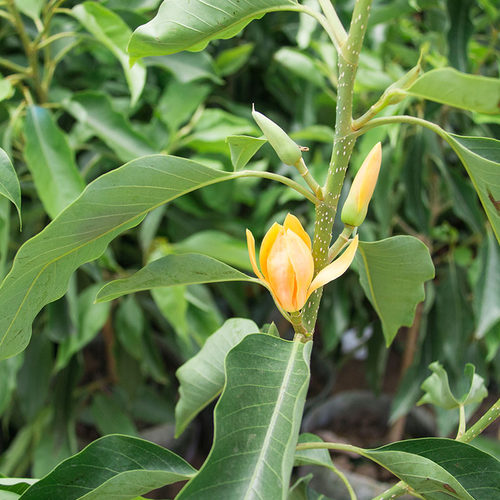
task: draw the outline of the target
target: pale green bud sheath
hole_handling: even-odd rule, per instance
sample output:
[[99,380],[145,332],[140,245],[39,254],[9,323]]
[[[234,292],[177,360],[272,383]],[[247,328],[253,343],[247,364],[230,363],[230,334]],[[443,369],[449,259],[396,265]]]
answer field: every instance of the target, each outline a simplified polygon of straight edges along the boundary
[[357,227],[361,225],[365,218],[367,213],[369,203],[372,197],[377,181],[381,164],[382,150],[380,141],[372,149],[367,156],[354,179],[348,196],[342,210],[341,217],[342,222],[349,226]]
[[294,166],[302,159],[302,153],[299,147],[287,134],[281,127],[261,113],[256,111],[253,106],[252,114],[254,119],[273,148],[282,162],[290,166]]

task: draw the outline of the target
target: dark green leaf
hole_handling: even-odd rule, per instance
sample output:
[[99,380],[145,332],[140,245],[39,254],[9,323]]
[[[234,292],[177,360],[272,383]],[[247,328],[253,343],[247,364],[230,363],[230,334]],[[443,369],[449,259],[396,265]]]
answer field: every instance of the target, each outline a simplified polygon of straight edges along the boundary
[[471,9],[475,4],[474,0],[447,0],[446,4],[449,17],[449,27],[447,35],[448,47],[448,57],[452,66],[461,71],[467,71],[468,67],[468,43],[473,30],[473,25],[470,18]]
[[198,354],[188,361],[177,370],[176,375],[180,383],[179,391],[180,397],[175,409],[176,417],[176,438],[182,433],[195,416],[213,400],[223,389],[225,380],[224,365],[227,353],[249,334],[258,333],[258,326],[252,321],[245,319],[234,318],[225,322],[223,326],[209,337]]
[[129,293],[161,287],[201,283],[205,283],[229,281],[257,281],[256,279],[248,276],[225,264],[205,255],[197,254],[183,254],[179,255],[169,255],[152,262],[130,277],[114,281],[104,286],[98,294],[96,301],[108,301]]
[[287,495],[295,450],[309,378],[309,359],[312,343],[290,342],[267,335],[259,334],[246,336],[226,357],[226,385],[215,411],[215,441],[209,456],[197,476],[187,484],[178,496],[178,500],[217,498],[238,499],[242,498],[283,499]]
[[76,165],[73,153],[64,134],[58,127],[49,111],[40,107],[32,106],[27,109],[25,132],[26,138],[26,145],[24,153],[27,164],[32,174],[38,193],[45,209],[51,218],[55,218],[63,209],[78,197],[85,185]]
[[401,326],[412,326],[417,304],[425,299],[424,282],[434,277],[434,267],[427,247],[419,240],[410,236],[397,236],[376,242],[360,242],[356,258],[359,270],[361,284],[366,295],[375,309],[382,323],[383,331],[387,345],[391,343]]
[[173,453],[152,443],[137,438],[119,435],[110,435],[95,441],[88,446],[84,450],[63,462],[37,483],[30,487],[22,496],[22,500],[74,500],[82,498],[86,500],[127,500],[165,485],[188,479],[196,472],[188,463]]
[[500,461],[470,445],[452,440],[435,438],[426,438],[398,442],[390,444],[379,449],[367,451],[366,456],[382,465],[408,484],[426,499],[431,500],[444,500],[450,497],[463,500],[491,500],[500,496]]

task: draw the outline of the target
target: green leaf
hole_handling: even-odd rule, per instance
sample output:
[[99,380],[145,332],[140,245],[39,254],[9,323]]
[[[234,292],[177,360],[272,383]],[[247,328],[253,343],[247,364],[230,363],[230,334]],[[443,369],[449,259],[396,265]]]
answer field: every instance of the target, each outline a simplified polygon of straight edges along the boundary
[[149,143],[146,138],[134,130],[123,114],[114,110],[110,98],[105,94],[94,92],[83,92],[73,96],[66,106],[69,112],[81,123],[89,127],[108,147],[114,151],[121,161],[129,161],[139,157],[153,154],[157,152]]
[[433,70],[424,74],[415,81],[412,86],[405,90],[407,94],[459,108],[482,113],[495,114],[500,113],[500,79],[467,74],[451,68],[442,68]]
[[225,322],[223,326],[211,335],[198,353],[177,370],[176,375],[180,383],[179,391],[180,397],[175,409],[176,419],[176,438],[180,435],[201,410],[207,406],[223,389],[225,380],[224,365],[227,353],[248,335],[258,333],[259,329],[254,322],[246,319],[234,318]]
[[217,498],[243,498],[286,499],[304,403],[309,381],[309,359],[312,343],[291,342],[266,335],[247,335],[226,357],[226,382],[223,393],[215,409],[215,440],[209,456],[197,476],[187,484],[178,496],[178,500]]
[[65,294],[71,274],[81,265],[95,259],[103,253],[111,240],[127,229],[136,226],[149,211],[184,194],[208,185],[233,178],[233,174],[212,169],[186,159],[169,156],[157,155],[133,161],[98,178],[88,186],[81,196],[40,233],[25,243],[18,252],[11,270],[0,287],[0,302],[2,306],[0,317],[0,359],[12,356],[24,349],[30,338],[32,321],[43,306]]
[[118,399],[114,394],[106,395],[99,393],[94,396],[91,407],[91,413],[98,431],[103,435],[117,433],[137,437],[138,433],[134,423],[123,407],[123,402]]
[[121,344],[129,354],[131,356],[139,361],[143,359],[143,345],[142,341],[144,332],[145,321],[143,311],[133,296],[128,296],[120,304],[115,317],[115,326],[116,334]]
[[299,78],[309,82],[320,88],[325,88],[325,80],[314,59],[300,50],[288,47],[282,47],[275,53],[273,57],[277,63],[283,67],[287,74],[296,76]]
[[306,476],[299,478],[295,483],[290,489],[287,496],[287,500],[330,500],[324,495],[318,493],[309,486],[310,480],[314,478],[312,473]]
[[422,383],[421,388],[425,391],[425,395],[418,401],[418,405],[429,403],[442,408],[449,409],[454,409],[459,407],[480,402],[489,394],[484,384],[484,379],[475,373],[475,366],[469,363],[465,366],[465,374],[467,385],[463,394],[457,399],[452,393],[449,385],[447,372],[440,363],[437,361],[428,366],[433,373]]
[[[11,492],[16,494],[19,496],[25,491],[33,484],[37,482],[37,479],[15,478],[3,478],[0,474],[0,500],[6,500],[10,497],[6,496],[2,496],[4,492]],[[16,496],[11,498],[17,498]]]
[[437,438],[425,438],[398,442],[373,450],[365,451],[364,455],[380,464],[408,484],[418,493],[428,500],[444,500],[450,497],[463,500],[490,500],[500,496],[500,462],[493,457],[467,444],[452,440]]
[[45,5],[45,0],[15,0],[15,4],[18,9],[24,14],[34,20],[38,20],[40,18],[40,14],[44,5]]
[[207,230],[198,232],[179,242],[172,244],[172,247],[175,253],[200,253],[234,266],[247,270],[252,270],[248,254],[246,242],[242,239],[238,239],[220,231],[212,230]]
[[21,496],[22,500],[75,500],[81,498],[87,500],[127,500],[165,485],[188,479],[196,472],[188,463],[173,453],[155,444],[138,438],[119,435],[111,435],[96,440],[79,453],[61,463],[50,473],[32,486]]
[[230,3],[223,0],[194,0],[187,5],[175,1],[165,0],[161,5],[157,15],[148,23],[135,30],[130,41],[128,49],[132,62],[146,56],[170,54],[184,50],[199,51],[206,47],[211,40],[232,38],[254,19],[260,18],[267,13],[280,10],[299,10],[301,6],[294,0],[254,0],[250,2],[236,2]]
[[78,297],[78,321],[76,331],[66,337],[59,345],[54,371],[58,371],[66,367],[72,356],[78,352],[95,338],[104,325],[109,315],[110,309],[110,304],[95,304],[94,301],[95,296],[101,285],[97,284],[84,290]]
[[14,95],[15,89],[10,80],[3,78],[0,74],[0,102],[9,99]]
[[248,60],[254,48],[254,43],[246,43],[225,50],[220,53],[215,61],[218,71],[221,76],[226,76],[234,73],[244,66]]
[[209,94],[211,89],[211,85],[194,82],[183,83],[174,79],[169,85],[159,101],[156,112],[160,120],[167,125],[168,129],[172,132],[176,132],[182,124],[188,121],[196,110],[203,102]]
[[445,133],[443,136],[449,143],[462,162],[470,177],[495,233],[498,241],[500,241],[500,141],[495,139],[476,137],[467,137]]
[[32,174],[38,194],[46,211],[51,218],[55,218],[62,210],[78,197],[85,185],[76,165],[73,152],[70,148],[66,137],[57,125],[48,110],[37,106],[30,106],[27,110],[25,128],[26,144],[24,155],[28,166]]
[[5,151],[0,148],[0,196],[3,196],[10,200],[16,207],[19,218],[20,226],[22,226],[21,211],[21,194],[19,182],[14,168],[10,159]]
[[214,62],[210,55],[206,52],[200,52],[196,53],[188,52],[182,52],[164,56],[145,58],[146,65],[155,66],[165,69],[172,73],[176,80],[182,83],[188,83],[200,80],[209,80],[216,84],[222,84],[223,81],[217,74]]
[[[317,449],[295,450],[294,466],[309,465],[316,465],[325,467],[331,469],[333,468],[333,463],[329,451],[326,449]],[[314,443],[312,442],[324,443],[323,439],[311,433],[304,433],[299,436],[298,443]]]
[[100,302],[112,300],[123,295],[149,289],[170,286],[229,281],[243,281],[258,282],[255,278],[250,277],[221,262],[201,254],[182,254],[180,255],[168,255],[152,262],[130,277],[110,282],[99,291],[96,300]]
[[494,325],[500,321],[500,252],[498,244],[494,238],[491,230],[488,229],[485,242],[483,241],[482,249],[483,261],[481,272],[475,291],[474,298],[476,309],[477,324],[475,334],[475,338],[483,338]]
[[241,135],[227,136],[226,142],[230,145],[229,146],[231,153],[231,159],[234,169],[237,170],[243,169],[254,155],[267,141],[265,138],[259,138]]
[[419,239],[409,236],[396,236],[376,242],[360,242],[356,258],[359,270],[361,284],[366,295],[375,309],[381,321],[386,344],[390,345],[401,326],[411,326],[415,314],[416,306],[425,299],[424,282],[434,277],[434,267],[427,247]]
[[127,52],[127,45],[132,33],[130,29],[119,16],[99,3],[91,1],[88,1],[73,7],[72,11],[75,16],[80,22],[95,38],[109,49],[119,61],[123,68],[131,94],[131,103],[132,107],[136,103],[142,92],[146,81],[146,70],[142,64],[136,64],[130,68]]
[[471,9],[475,4],[475,0],[447,0],[446,5],[449,17],[449,28],[447,33],[448,49],[448,57],[451,65],[461,71],[467,71],[468,67],[468,43],[474,27],[471,21]]

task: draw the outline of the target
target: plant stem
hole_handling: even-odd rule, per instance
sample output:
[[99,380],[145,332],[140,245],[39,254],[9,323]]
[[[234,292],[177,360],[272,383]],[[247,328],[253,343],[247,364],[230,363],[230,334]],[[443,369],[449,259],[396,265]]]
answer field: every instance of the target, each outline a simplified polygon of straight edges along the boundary
[[500,399],[498,399],[486,413],[457,440],[461,442],[468,443],[471,441],[481,433],[491,424],[500,417]]
[[[328,248],[330,244],[332,229],[343,182],[356,137],[352,136],[352,113],[353,91],[358,61],[367,25],[372,0],[357,0],[355,6],[347,39],[339,51],[338,62],[339,76],[338,81],[335,134],[332,154],[326,181],[323,190],[325,199],[317,205],[313,249],[313,254],[316,274],[328,264]],[[322,292],[320,288],[312,294],[304,310],[304,319],[306,328],[312,333],[316,321]]]
[[34,88],[40,102],[43,103],[46,101],[46,95],[43,89],[41,82],[38,58],[38,53],[34,44],[31,40],[27,33],[21,16],[13,0],[7,0],[7,7],[10,13],[13,18],[15,27],[20,39],[30,66],[32,79]]
[[328,254],[328,259],[330,263],[342,250],[349,241],[351,235],[355,228],[351,226],[346,226],[342,232],[334,243],[330,248]]
[[353,445],[342,443],[316,442],[309,443],[301,443],[296,446],[296,450],[322,449],[336,450],[340,451],[344,451],[364,456],[365,450],[359,447]]
[[456,439],[458,440],[464,435],[466,428],[466,422],[465,407],[462,403],[459,407],[459,425],[457,434]]
[[307,167],[303,158],[299,160],[295,166],[303,178],[306,183],[314,194],[319,200],[323,200],[323,192],[321,187],[316,181],[310,173]]
[[269,172],[256,171],[248,170],[243,170],[238,172],[234,173],[234,178],[243,177],[257,177],[264,178],[277,181],[284,184],[300,193],[310,201],[315,204],[319,204],[320,202],[309,190],[290,178],[277,174]]
[[330,0],[319,0],[319,3],[332,30],[335,35],[336,40],[340,50],[345,43],[347,39],[347,34]]
[[357,500],[357,497],[355,492],[346,476],[342,471],[332,464],[329,468],[341,479],[345,486],[349,494],[351,500]]

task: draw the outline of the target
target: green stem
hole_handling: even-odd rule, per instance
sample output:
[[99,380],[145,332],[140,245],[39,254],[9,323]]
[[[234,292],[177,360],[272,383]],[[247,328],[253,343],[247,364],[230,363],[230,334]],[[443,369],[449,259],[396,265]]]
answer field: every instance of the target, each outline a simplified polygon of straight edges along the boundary
[[343,40],[339,32],[333,27],[327,18],[320,13],[301,4],[298,8],[285,9],[288,10],[302,12],[309,15],[318,21],[318,22],[323,28],[326,32],[337,50],[340,54],[342,47]]
[[340,50],[345,43],[347,39],[347,34],[330,0],[318,0],[321,7],[330,26],[332,31],[335,35],[337,42],[338,48],[339,46]]
[[456,439],[458,440],[464,435],[466,428],[465,406],[461,404],[459,407],[459,425],[457,434]]
[[344,443],[315,442],[311,442],[309,443],[301,443],[296,445],[296,450],[302,450],[325,449],[343,451],[354,453],[360,455],[365,456],[365,450],[359,447],[352,445]]
[[404,482],[400,481],[384,492],[373,499],[374,500],[391,500],[400,496],[407,494],[414,496],[418,498],[423,498],[417,494]]
[[355,492],[345,474],[340,470],[332,464],[329,468],[330,469],[341,479],[345,486],[349,494],[350,498],[350,500],[357,500],[357,497]]
[[319,200],[323,200],[323,192],[321,187],[316,181],[310,173],[307,167],[303,158],[299,160],[295,166],[303,178],[306,183],[310,188],[314,194]]
[[303,323],[302,319],[302,315],[299,310],[298,312],[293,312],[289,313],[289,315],[290,321],[293,327],[296,334],[299,335],[303,336],[305,338],[310,338],[311,334],[308,332]]
[[[356,138],[352,133],[352,113],[353,91],[359,56],[361,50],[369,16],[372,0],[357,0],[355,6],[347,39],[339,52],[338,63],[338,81],[335,134],[332,154],[326,181],[323,189],[324,199],[316,208],[315,231],[313,245],[313,255],[315,267],[316,274],[328,264],[328,249],[331,239],[331,235],[339,198],[348,164]],[[317,316],[322,293],[322,288],[312,294],[305,308],[304,316],[305,326],[309,331],[313,331]]]
[[10,13],[13,18],[15,27],[20,39],[30,66],[33,84],[36,93],[40,102],[43,103],[46,101],[46,96],[43,90],[41,82],[37,50],[27,33],[21,16],[13,0],[7,0],[7,7]]
[[500,399],[498,399],[486,413],[457,440],[461,442],[468,443],[471,441],[481,433],[491,424],[500,417]]
[[339,254],[349,241],[349,239],[355,228],[351,226],[346,226],[342,232],[334,243],[330,248],[328,253],[328,257],[329,263]]
[[423,119],[407,115],[396,115],[396,116],[376,118],[371,120],[365,125],[351,134],[351,136],[356,138],[370,130],[378,126],[399,123],[417,125],[425,127],[433,131],[441,137],[446,140],[447,134],[443,129],[436,124]]
[[243,177],[257,177],[264,178],[277,181],[288,186],[301,194],[310,201],[315,204],[319,204],[320,202],[309,190],[290,178],[277,174],[269,172],[263,171],[265,172],[259,171],[244,170],[234,173],[234,178]]

